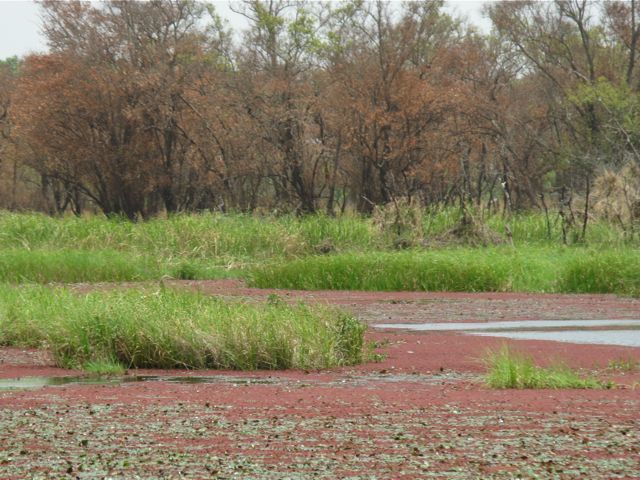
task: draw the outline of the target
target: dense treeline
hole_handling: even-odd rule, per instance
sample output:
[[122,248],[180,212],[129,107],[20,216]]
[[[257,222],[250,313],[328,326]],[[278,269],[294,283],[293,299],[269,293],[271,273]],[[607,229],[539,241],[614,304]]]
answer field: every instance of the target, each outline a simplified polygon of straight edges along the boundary
[[184,0],[110,1],[101,4],[45,0],[40,4],[50,53],[3,61],[0,67],[0,208],[35,209],[54,212],[94,210],[136,218],[167,212],[203,210],[267,210],[335,213],[348,208],[367,213],[377,205],[408,198],[410,202],[471,204],[490,209],[558,208],[565,219],[579,209],[585,224],[591,207],[627,228],[640,218],[640,131],[639,2],[574,0],[496,2],[486,8],[494,28],[486,35],[444,12],[442,1],[326,3],[289,0],[246,1],[232,6],[247,19],[248,27],[241,35],[229,31],[211,5]]

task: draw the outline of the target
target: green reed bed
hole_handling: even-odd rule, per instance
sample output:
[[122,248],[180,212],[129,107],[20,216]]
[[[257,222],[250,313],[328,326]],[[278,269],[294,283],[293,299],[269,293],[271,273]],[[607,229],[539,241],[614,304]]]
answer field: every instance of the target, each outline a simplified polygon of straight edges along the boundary
[[369,249],[374,247],[374,233],[368,220],[358,217],[331,218],[323,215],[300,217],[290,215],[265,217],[239,214],[224,215],[211,213],[178,215],[135,223],[123,219],[98,216],[54,218],[38,214],[20,214],[0,212],[0,248],[38,250],[72,249],[81,250],[94,250],[107,249],[168,258],[208,259],[217,258],[220,262],[253,260],[313,253],[316,246],[328,242],[340,249]]
[[586,248],[529,247],[518,249],[507,247],[488,248],[458,248],[428,251],[417,250],[395,253],[375,252],[364,254],[349,254],[307,257],[287,262],[275,262],[255,267],[247,274],[251,286],[299,289],[349,289],[375,291],[409,290],[422,291],[505,291],[575,293],[616,293],[632,295],[640,295],[640,250],[620,249],[603,252]]
[[158,279],[165,277],[181,279],[213,279],[227,277],[236,273],[210,261],[173,258],[165,258],[111,250],[36,250],[32,251],[15,249],[0,250],[0,282],[17,283],[29,282],[38,283],[58,282],[63,283],[124,281],[138,281]]
[[565,263],[559,282],[559,291],[582,293],[619,293],[640,296],[640,250],[629,250],[588,251],[581,255],[576,255]]
[[[286,258],[315,253],[319,246],[330,244],[337,252],[364,252],[394,249],[393,226],[377,226],[372,219],[355,215],[346,215],[335,218],[324,215],[294,216],[204,213],[200,214],[182,214],[135,223],[123,219],[98,216],[54,218],[39,214],[0,212],[0,249],[53,250],[110,250],[171,258],[205,259],[217,258],[222,263],[232,261],[260,261],[275,257]],[[500,234],[505,234],[505,223],[509,224],[516,246],[535,244],[561,246],[562,235],[558,218],[550,217],[551,235],[547,232],[546,218],[542,213],[512,215],[506,221],[500,214],[485,218],[487,225]],[[450,208],[425,211],[422,222],[411,236],[429,241],[453,229],[460,218],[459,210]],[[629,240],[617,225],[595,220],[590,222],[586,240],[587,244],[622,247],[629,244]]]
[[103,250],[91,252],[72,250],[35,251],[12,249],[0,251],[0,281],[13,283],[28,282],[35,282],[44,283],[49,282],[120,281],[143,280],[158,278],[161,274],[161,269],[159,264],[147,258],[120,252]]
[[230,268],[217,263],[216,259],[167,258],[105,250],[91,251],[27,251],[15,249],[0,251],[0,282],[19,283],[65,283],[156,280],[161,278],[196,279],[245,278],[251,286],[266,288],[319,289],[350,289],[376,291],[408,290],[413,291],[497,291],[576,293],[614,293],[628,295],[640,295],[640,251],[632,249],[617,249],[601,250],[579,247],[563,248],[529,246],[516,249],[510,247],[468,248],[463,247],[425,251],[380,252],[309,255],[291,259],[268,260],[241,267]]
[[[547,292],[595,292],[640,295],[640,264],[638,247],[613,226],[602,222],[591,221],[586,243],[564,246],[560,240],[559,226],[551,220],[551,239],[548,235],[546,216],[539,214],[513,215],[508,220],[515,244],[493,247],[441,247],[443,238],[459,220],[459,211],[452,209],[435,209],[425,213],[419,232],[410,234],[415,249],[404,251],[394,250],[399,245],[393,229],[387,230],[372,219],[347,215],[337,218],[320,215],[298,217],[290,215],[278,216],[226,215],[211,213],[170,216],[137,223],[98,216],[53,218],[42,215],[0,212],[0,282],[74,282],[148,280],[166,277],[186,279],[211,279],[231,276],[248,278],[254,286],[268,287],[391,290],[516,291]],[[504,232],[505,219],[494,215],[486,220],[496,232]]]
[[363,359],[365,326],[346,313],[323,306],[289,305],[275,298],[265,304],[249,304],[164,288],[99,291],[81,294],[69,289],[24,285],[20,287],[0,286],[0,345],[43,347],[51,350],[58,366],[100,370],[115,363],[129,368],[212,368],[250,370],[254,369],[321,368],[360,363]]
[[[505,235],[507,224],[512,233],[514,243],[518,246],[534,244],[538,245],[563,246],[563,237],[561,219],[557,213],[550,215],[548,219],[543,213],[530,212],[514,214],[506,218],[501,215],[494,215],[486,218],[487,225],[500,234]],[[602,220],[593,219],[589,222],[584,242],[581,237],[581,223],[577,223],[572,229],[567,227],[566,232],[567,244],[573,244],[604,245],[608,247],[625,247],[634,243],[638,246],[638,238],[632,241],[618,225]]]
[[501,290],[506,283],[507,275],[504,269],[491,264],[490,260],[466,251],[459,250],[454,254],[450,252],[437,252],[433,253],[417,252],[353,254],[308,257],[284,263],[280,262],[254,268],[249,275],[250,284],[257,287],[273,286],[278,288],[363,290],[378,291],[409,290],[437,290],[460,291]]

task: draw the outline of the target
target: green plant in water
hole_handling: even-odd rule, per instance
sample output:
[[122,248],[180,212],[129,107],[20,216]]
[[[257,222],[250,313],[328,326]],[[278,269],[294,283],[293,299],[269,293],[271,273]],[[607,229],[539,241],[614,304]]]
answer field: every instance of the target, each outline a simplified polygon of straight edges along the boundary
[[497,351],[489,351],[486,355],[484,361],[488,369],[485,379],[488,386],[495,389],[588,389],[611,388],[613,384],[601,382],[594,378],[583,378],[565,365],[560,364],[543,367],[537,366],[531,357],[512,351],[508,346],[504,345]]
[[116,360],[112,359],[107,360],[94,360],[86,362],[81,368],[88,373],[97,376],[110,376],[123,375],[127,371],[126,367]]
[[619,359],[610,360],[608,364],[608,368],[612,370],[621,371],[633,371],[640,367],[640,362],[632,358],[617,358]]

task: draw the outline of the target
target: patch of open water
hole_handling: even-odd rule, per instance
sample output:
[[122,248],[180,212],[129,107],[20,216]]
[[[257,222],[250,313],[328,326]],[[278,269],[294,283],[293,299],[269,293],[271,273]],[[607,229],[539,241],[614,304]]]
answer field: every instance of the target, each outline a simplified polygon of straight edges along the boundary
[[238,385],[273,384],[277,382],[277,379],[271,378],[257,377],[253,378],[222,376],[166,376],[144,375],[125,375],[121,376],[74,376],[54,377],[25,377],[5,379],[0,379],[0,390],[7,389],[29,389],[50,386],[81,385],[116,385],[128,383],[147,382],[161,382],[185,384],[209,384],[222,383]]
[[467,332],[473,335],[499,337],[520,340],[546,340],[584,344],[597,344],[623,346],[640,347],[640,330],[563,330],[561,331],[505,331],[483,332]]
[[640,320],[532,320],[528,321],[507,321],[485,322],[451,323],[393,324],[375,324],[375,328],[421,331],[458,331],[473,335],[488,336],[526,340],[547,340],[572,343],[614,345],[623,346],[640,347]]
[[437,384],[450,381],[475,379],[476,375],[450,371],[432,374],[412,374],[374,373],[355,376],[349,375],[326,381],[317,381],[308,382],[281,377],[240,377],[225,375],[193,376],[170,376],[136,375],[108,376],[101,377],[95,376],[37,377],[25,377],[6,379],[0,379],[0,390],[17,390],[78,385],[117,385],[140,382],[163,382],[181,384],[221,384],[237,386],[262,385],[285,385],[290,388],[303,388],[313,385],[343,387],[363,386],[379,382]]
[[377,328],[425,331],[475,331],[498,330],[547,329],[556,328],[579,327],[583,328],[602,327],[635,327],[640,328],[640,320],[538,320],[516,321],[474,322],[447,323],[389,324],[378,324],[372,325]]

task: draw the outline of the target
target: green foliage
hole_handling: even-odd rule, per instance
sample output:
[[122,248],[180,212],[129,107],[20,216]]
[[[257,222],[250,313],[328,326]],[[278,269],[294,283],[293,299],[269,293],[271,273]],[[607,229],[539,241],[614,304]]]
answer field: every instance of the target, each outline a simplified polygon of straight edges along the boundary
[[18,214],[5,212],[0,214],[0,248],[38,250],[111,250],[168,259],[206,259],[223,266],[231,262],[253,261],[282,256],[294,256],[313,252],[315,247],[326,239],[343,249],[373,249],[374,237],[368,221],[357,217],[344,217],[336,219],[322,215],[298,218],[294,216],[264,217],[237,214],[233,215],[209,214],[172,216],[167,219],[156,219],[141,223],[134,223],[117,218],[106,218],[101,216],[53,218],[38,214]]
[[4,60],[0,60],[0,70],[4,69],[8,70],[11,74],[17,74],[20,67],[21,61],[18,57],[14,55],[15,56],[5,58]]
[[297,48],[301,48],[306,45],[318,48],[319,42],[315,35],[316,27],[314,19],[303,9],[299,9],[295,19],[288,26],[288,32],[294,44]]
[[8,287],[3,285],[0,289],[0,344],[7,345],[46,347],[51,350],[58,366],[100,369],[107,364],[146,368],[213,368],[251,370],[255,369],[322,368],[359,363],[363,360],[365,326],[346,313],[324,306],[289,305],[282,301],[256,305],[229,301],[199,294],[162,288],[97,291],[82,295],[67,289],[36,286]]
[[[629,147],[636,152],[640,146],[640,96],[632,90],[630,86],[623,82],[616,84],[601,76],[595,83],[584,83],[576,86],[573,93],[567,98],[570,102],[582,109],[589,111],[593,108],[597,120],[601,125],[596,136],[589,124],[581,126],[585,129],[585,134],[598,149],[599,156],[606,158],[609,164],[613,160],[623,161]],[[587,118],[587,122],[594,121]]]
[[545,368],[537,366],[531,358],[513,351],[506,345],[499,350],[488,352],[485,359],[488,369],[486,377],[486,383],[490,388],[501,389],[585,389],[608,388],[612,385],[602,383],[594,378],[583,378],[565,365],[555,365]]
[[638,121],[640,113],[640,97],[632,91],[630,87],[625,83],[615,84],[602,76],[593,84],[579,84],[576,88],[573,94],[569,98],[569,100],[583,107],[589,104],[594,104],[599,105],[606,110],[606,113],[613,116],[620,124],[628,130],[636,130],[638,127]]
[[608,368],[615,371],[623,371],[630,372],[634,371],[640,367],[640,361],[633,358],[621,358],[623,357],[608,361]]
[[270,32],[278,32],[283,26],[286,20],[282,17],[277,15],[271,14],[263,4],[256,2],[254,5],[255,10],[258,17],[258,21],[257,24],[259,28],[263,28]]
[[99,376],[116,375],[123,375],[126,371],[126,367],[122,365],[122,364],[115,360],[108,359],[106,360],[97,360],[86,362],[82,367],[83,370],[90,374]]
[[[0,249],[53,250],[110,250],[167,257],[220,259],[221,264],[231,260],[262,260],[266,258],[296,256],[312,253],[319,243],[328,239],[341,251],[359,251],[382,250],[391,247],[387,232],[375,225],[373,219],[348,215],[335,218],[320,214],[300,217],[294,216],[263,216],[239,214],[226,215],[214,213],[175,215],[165,219],[154,219],[146,222],[134,223],[122,219],[97,216],[52,218],[44,215],[0,212]],[[551,214],[551,239],[547,234],[545,215],[537,213],[515,214],[509,221],[516,247],[531,244],[557,245],[561,243],[561,230],[558,216]],[[422,225],[404,224],[403,229],[414,228],[421,231],[410,233],[426,240],[450,231],[460,220],[459,208],[437,208],[423,213]],[[587,243],[621,246],[627,243],[624,232],[619,226],[605,221],[590,221]],[[498,232],[504,232],[505,220],[498,214],[485,219],[489,227]]]

